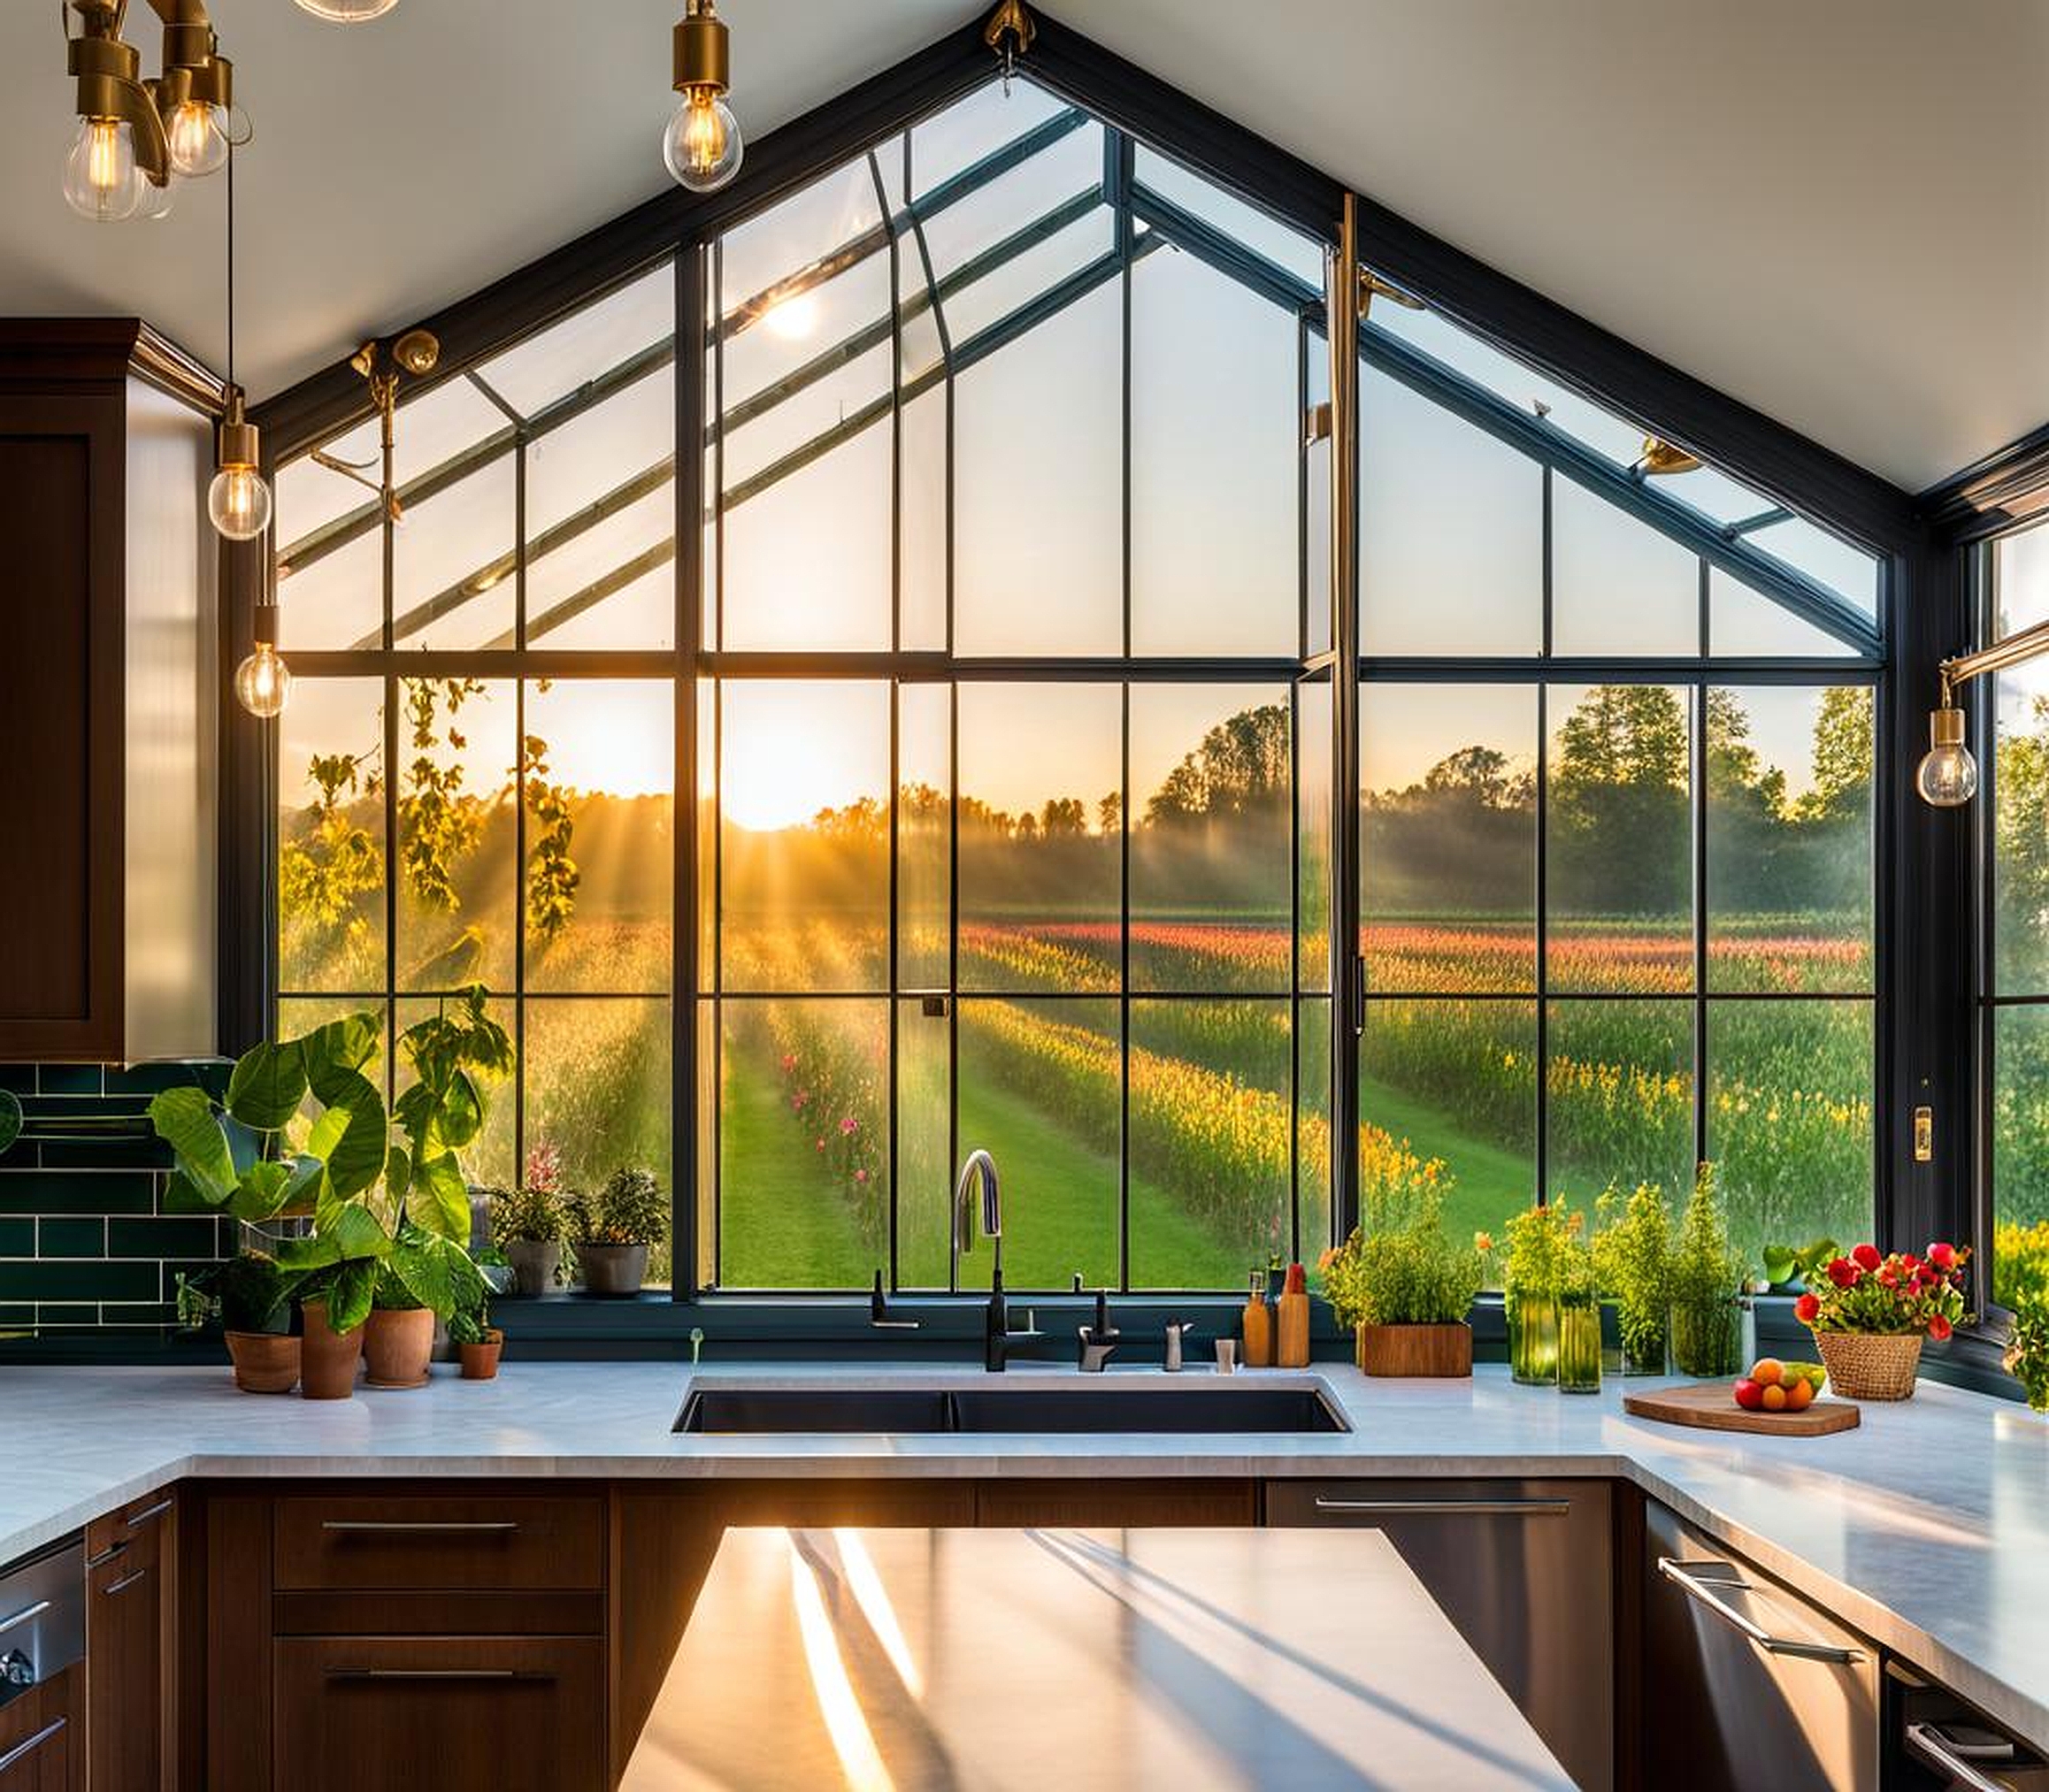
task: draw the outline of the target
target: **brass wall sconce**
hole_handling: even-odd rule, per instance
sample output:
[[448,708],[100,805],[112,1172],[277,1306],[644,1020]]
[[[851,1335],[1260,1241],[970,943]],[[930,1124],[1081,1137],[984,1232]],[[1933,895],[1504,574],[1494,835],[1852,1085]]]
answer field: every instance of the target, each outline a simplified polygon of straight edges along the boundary
[[137,216],[161,217],[168,211],[171,178],[203,178],[221,169],[231,148],[248,140],[233,130],[234,73],[232,62],[222,54],[202,0],[149,0],[163,25],[162,74],[151,80],[142,78],[140,54],[122,36],[128,0],[70,0],[70,11],[78,14],[80,35],[66,34],[68,71],[74,82],[78,127],[65,170],[64,193],[73,211],[93,221],[113,222]]
[[1700,458],[1679,446],[1655,435],[1646,435],[1631,471],[1638,477],[1669,477],[1700,470],[1705,464]]
[[2031,626],[1974,653],[1952,657],[1940,662],[1940,704],[1930,715],[1930,748],[1916,766],[1915,786],[1923,800],[1936,808],[1957,808],[1968,804],[1979,785],[1979,768],[1966,742],[1966,715],[1953,701],[1954,688],[1977,677],[2008,668],[2049,654],[2049,620]]
[[[380,457],[370,461],[351,463],[325,451],[317,451],[310,457],[318,465],[348,478],[375,494],[383,515],[394,526],[403,523],[405,512],[395,482],[395,412],[398,390],[403,376],[425,377],[438,366],[441,344],[432,333],[416,327],[387,344],[373,341],[365,344],[350,358],[350,368],[365,379],[380,422]],[[376,480],[368,477],[373,468],[379,471]]]

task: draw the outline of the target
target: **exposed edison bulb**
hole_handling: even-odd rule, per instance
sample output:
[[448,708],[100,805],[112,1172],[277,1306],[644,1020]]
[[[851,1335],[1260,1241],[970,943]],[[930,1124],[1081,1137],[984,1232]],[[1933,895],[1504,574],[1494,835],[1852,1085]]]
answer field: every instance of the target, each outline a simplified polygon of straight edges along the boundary
[[1968,804],[1977,791],[1978,766],[1965,743],[1965,718],[1962,710],[1946,705],[1930,713],[1931,748],[1916,767],[1915,784],[1920,796],[1932,807],[1954,808]]
[[173,210],[173,195],[172,182],[167,180],[161,184],[150,180],[145,174],[140,180],[141,195],[134,216],[139,219],[159,220],[168,217]]
[[172,170],[182,176],[198,179],[219,171],[225,164],[228,156],[227,118],[225,110],[200,100],[187,100],[174,108],[165,127]]
[[266,482],[253,466],[233,465],[222,467],[215,475],[208,492],[209,517],[220,534],[230,540],[245,541],[261,535],[271,521],[272,504],[272,494]]
[[316,17],[330,22],[349,24],[366,22],[388,13],[395,4],[397,0],[296,0],[301,9]]
[[249,713],[267,720],[281,714],[288,701],[292,681],[288,664],[271,642],[257,642],[253,652],[242,662],[235,673],[234,688],[237,700]]
[[82,118],[65,168],[64,190],[67,203],[81,216],[95,221],[120,221],[134,215],[142,201],[141,188],[145,183],[136,166],[132,126],[123,120],[102,118]]
[[720,91],[711,87],[689,88],[664,134],[664,157],[669,171],[679,183],[693,192],[708,193],[725,186],[740,170],[745,149],[739,123]]

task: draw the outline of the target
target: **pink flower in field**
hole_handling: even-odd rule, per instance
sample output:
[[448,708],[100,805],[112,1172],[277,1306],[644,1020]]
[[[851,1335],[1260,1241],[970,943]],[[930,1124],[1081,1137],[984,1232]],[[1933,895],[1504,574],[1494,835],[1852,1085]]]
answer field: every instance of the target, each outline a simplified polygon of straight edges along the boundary
[[859,1121],[851,1114],[842,1118],[840,1123],[840,1131],[843,1137],[849,1137],[859,1131]]
[[856,1170],[854,1179],[856,1184],[864,1185],[870,1180],[869,1172],[864,1168]]
[[825,1149],[826,1141],[822,1136],[816,1138],[815,1143],[815,1150],[821,1154]]
[[792,1095],[790,1103],[793,1112],[801,1113],[810,1102],[810,1097],[809,1090],[799,1090]]
[[795,1053],[787,1053],[780,1058],[780,1067],[786,1074],[794,1070],[798,1061]]

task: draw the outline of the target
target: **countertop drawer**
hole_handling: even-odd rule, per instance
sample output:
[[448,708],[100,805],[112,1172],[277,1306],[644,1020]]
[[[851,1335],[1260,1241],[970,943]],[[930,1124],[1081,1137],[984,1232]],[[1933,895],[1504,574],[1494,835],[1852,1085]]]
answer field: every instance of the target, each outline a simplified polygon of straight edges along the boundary
[[605,1528],[602,1500],[597,1494],[531,1496],[510,1493],[472,1496],[287,1496],[275,1502],[273,1585],[280,1591],[426,1589],[449,1590],[585,1589],[602,1588]]

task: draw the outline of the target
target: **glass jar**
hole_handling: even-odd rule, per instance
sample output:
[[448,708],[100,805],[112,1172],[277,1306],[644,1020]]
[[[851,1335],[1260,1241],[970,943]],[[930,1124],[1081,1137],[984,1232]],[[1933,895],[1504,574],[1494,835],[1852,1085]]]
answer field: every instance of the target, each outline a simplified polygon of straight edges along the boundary
[[1558,1306],[1555,1297],[1508,1291],[1504,1297],[1513,1381],[1528,1385],[1551,1385],[1556,1383],[1558,1373]]
[[1562,1391],[1577,1393],[1598,1393],[1602,1384],[1600,1306],[1592,1299],[1562,1303],[1557,1313],[1556,1362],[1558,1384]]
[[1617,1312],[1617,1326],[1620,1337],[1620,1374],[1626,1378],[1670,1374],[1669,1344],[1669,1312],[1659,1311],[1654,1322],[1637,1322],[1638,1316]]
[[1669,1333],[1671,1359],[1677,1373],[1701,1378],[1717,1378],[1737,1375],[1743,1369],[1741,1313],[1738,1297],[1734,1293],[1706,1299],[1675,1302],[1671,1309]]

